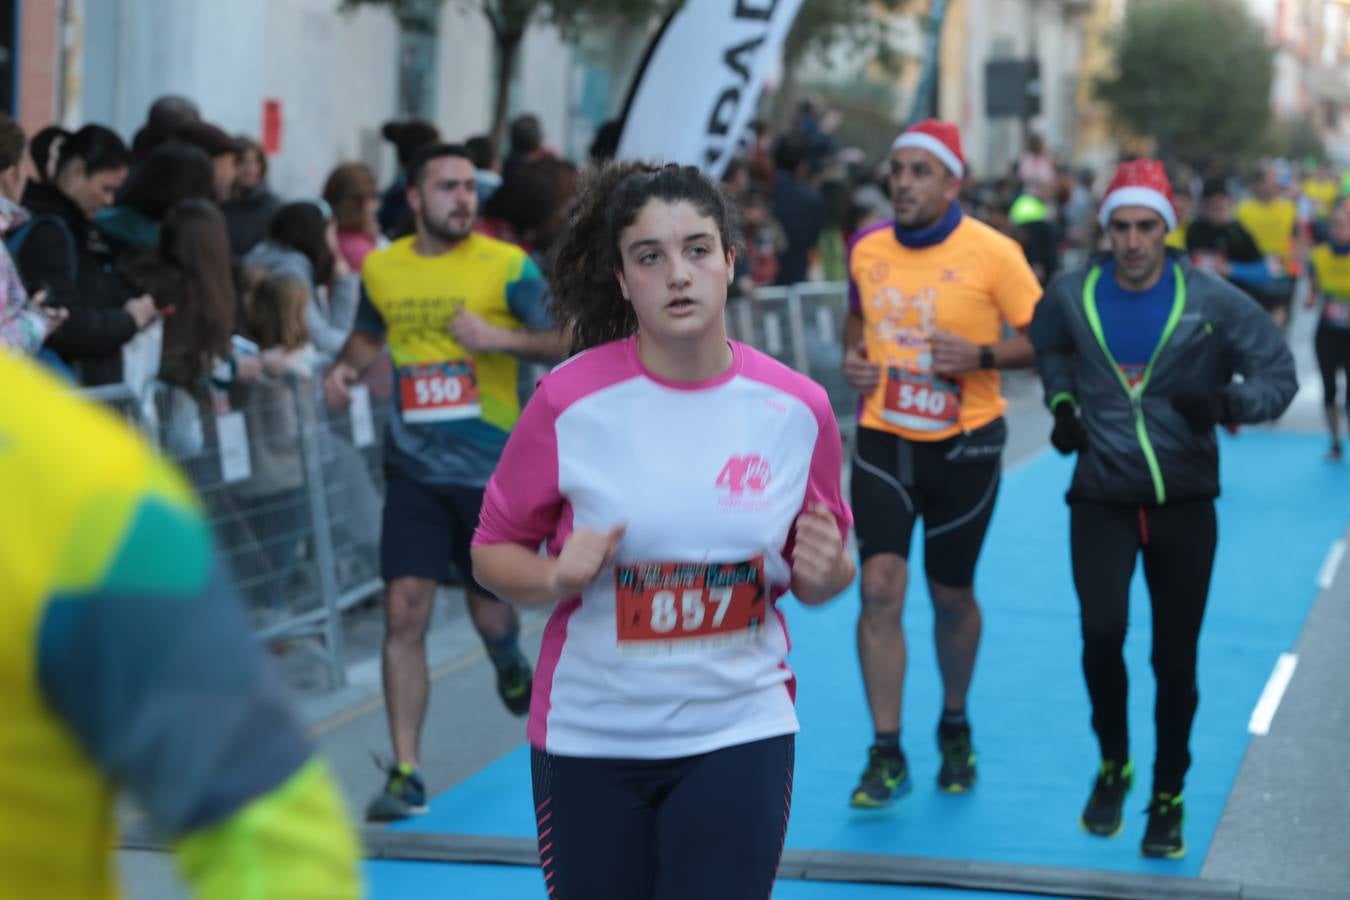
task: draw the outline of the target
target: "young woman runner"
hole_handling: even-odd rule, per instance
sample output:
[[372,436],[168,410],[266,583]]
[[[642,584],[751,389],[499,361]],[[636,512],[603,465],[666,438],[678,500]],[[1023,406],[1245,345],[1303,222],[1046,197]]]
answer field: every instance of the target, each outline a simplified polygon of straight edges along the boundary
[[511,436],[487,492],[472,552],[476,577],[499,596],[525,606],[555,605],[543,640],[528,727],[541,860],[550,898],[767,898],[780,857],[790,809],[795,731],[794,676],[784,662],[791,643],[776,601],[789,589],[803,604],[823,604],[851,583],[855,567],[843,544],[852,517],[840,489],[841,441],[824,389],[750,347],[727,341],[724,312],[736,254],[735,214],[721,190],[694,168],[623,163],[596,172],[558,250],[553,277],[556,318],[581,352],[542,380]]

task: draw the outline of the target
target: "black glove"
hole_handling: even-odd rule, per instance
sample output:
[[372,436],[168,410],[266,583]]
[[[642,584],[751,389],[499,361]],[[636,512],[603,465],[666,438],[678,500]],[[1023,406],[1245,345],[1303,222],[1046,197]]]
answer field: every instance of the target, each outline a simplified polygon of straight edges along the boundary
[[1051,443],[1060,454],[1065,455],[1086,449],[1088,442],[1087,432],[1081,422],[1075,405],[1066,400],[1057,403],[1053,411],[1055,423],[1050,439]]
[[1231,417],[1231,413],[1226,395],[1222,391],[1214,393],[1186,392],[1175,395],[1170,399],[1172,405],[1196,434],[1204,434],[1212,430],[1219,423],[1228,421]]

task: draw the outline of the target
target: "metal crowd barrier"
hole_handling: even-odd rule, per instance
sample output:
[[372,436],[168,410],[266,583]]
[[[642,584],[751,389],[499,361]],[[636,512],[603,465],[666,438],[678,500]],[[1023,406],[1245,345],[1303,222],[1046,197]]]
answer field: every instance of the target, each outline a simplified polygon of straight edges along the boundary
[[[322,656],[331,688],[345,684],[346,663],[341,613],[383,590],[378,573],[378,548],[383,490],[382,444],[391,407],[388,363],[383,360],[354,393],[353,405],[341,412],[329,412],[322,399],[322,372],[306,377],[291,375],[224,391],[204,387],[196,393],[158,383],[139,396],[125,384],[87,389],[84,395],[110,408],[138,428],[167,456],[175,461],[199,495],[224,558],[233,573],[260,641],[299,641]],[[840,418],[851,415],[857,400],[840,373],[840,344],[847,307],[845,284],[810,283],[759,289],[754,297],[733,300],[727,313],[730,336],[758,348],[824,385]]]
[[330,416],[322,403],[320,376],[288,375],[222,391],[206,388],[196,393],[158,383],[140,397],[124,384],[95,388],[83,392],[139,428],[180,470],[198,494],[224,561],[231,571],[261,642],[300,641],[321,655],[332,688],[345,684],[346,664],[340,613],[383,589],[377,565],[382,485],[381,437],[389,402],[371,401],[368,387],[359,388],[353,410]]
[[757,288],[753,296],[730,301],[727,317],[729,336],[755,347],[820,383],[826,390],[836,413],[841,419],[850,417],[856,409],[857,395],[848,385],[842,374],[842,344],[845,320],[848,312],[847,284],[836,282],[805,282],[794,285]]

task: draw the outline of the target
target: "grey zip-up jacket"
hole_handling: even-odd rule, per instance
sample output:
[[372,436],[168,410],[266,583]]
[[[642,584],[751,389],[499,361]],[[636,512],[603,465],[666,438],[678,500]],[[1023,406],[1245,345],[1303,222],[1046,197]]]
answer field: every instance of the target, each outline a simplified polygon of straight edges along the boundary
[[297,276],[311,288],[311,302],[305,311],[305,322],[310,341],[319,351],[322,365],[327,365],[337,358],[353,328],[360,294],[360,276],[353,273],[335,283],[330,291],[321,290],[321,286],[315,283],[314,266],[303,253],[265,240],[246,255],[244,262],[272,273],[284,273]]
[[1163,335],[1142,380],[1132,389],[1110,356],[1100,325],[1093,288],[1102,274],[1097,261],[1088,269],[1064,273],[1051,282],[1029,328],[1049,409],[1067,397],[1079,406],[1088,447],[1080,453],[1067,499],[1134,506],[1159,506],[1169,502],[1215,498],[1219,494],[1218,445],[1214,431],[1196,435],[1170,401],[1179,394],[1225,394],[1233,423],[1256,423],[1275,419],[1287,409],[1297,391],[1294,360],[1280,332],[1260,305],[1219,277],[1194,269],[1183,257],[1169,252],[1168,264],[1179,268],[1178,289]]

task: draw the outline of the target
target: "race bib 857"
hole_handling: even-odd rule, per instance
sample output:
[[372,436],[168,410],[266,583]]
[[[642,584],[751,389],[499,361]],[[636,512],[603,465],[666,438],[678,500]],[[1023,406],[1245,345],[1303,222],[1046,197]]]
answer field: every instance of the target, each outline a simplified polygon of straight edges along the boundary
[[747,643],[754,639],[767,620],[769,607],[763,555],[741,563],[644,562],[615,567],[617,641],[621,654],[639,656],[659,656],[694,652]]

